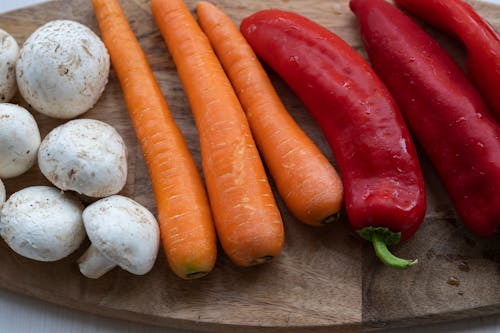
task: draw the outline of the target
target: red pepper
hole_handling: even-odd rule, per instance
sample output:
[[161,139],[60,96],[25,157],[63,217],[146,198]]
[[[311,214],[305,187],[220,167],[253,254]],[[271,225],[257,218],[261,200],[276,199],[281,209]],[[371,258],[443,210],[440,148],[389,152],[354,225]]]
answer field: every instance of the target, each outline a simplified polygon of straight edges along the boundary
[[465,46],[467,51],[467,67],[470,76],[473,82],[483,95],[492,110],[496,115],[500,121],[500,35],[484,20],[478,15],[470,5],[461,0],[395,0],[396,3],[421,19],[459,38]]
[[410,238],[422,223],[426,207],[424,184],[420,166],[414,145],[395,102],[386,88],[365,60],[343,40],[325,28],[297,14],[278,10],[265,10],[255,13],[241,22],[241,31],[257,54],[281,76],[301,99],[317,121],[334,153],[342,178],[345,190],[345,207],[351,227],[364,238],[373,242],[377,255],[385,264],[399,268],[404,268],[416,262],[397,258],[388,251],[387,246]]
[[500,224],[500,128],[488,110],[482,99],[461,69],[439,44],[411,19],[395,7],[383,0],[351,0],[350,5],[359,22],[362,36],[367,52],[372,64],[395,98],[412,132],[420,143],[439,174],[459,215],[466,226],[478,235],[487,236],[494,234]]

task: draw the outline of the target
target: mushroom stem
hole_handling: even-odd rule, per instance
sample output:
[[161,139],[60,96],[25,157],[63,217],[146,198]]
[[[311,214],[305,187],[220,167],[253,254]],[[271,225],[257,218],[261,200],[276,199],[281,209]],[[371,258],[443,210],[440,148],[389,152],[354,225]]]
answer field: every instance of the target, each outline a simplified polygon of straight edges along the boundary
[[109,260],[101,254],[97,248],[91,245],[87,250],[78,260],[80,270],[83,275],[89,278],[97,279],[115,267],[117,264]]

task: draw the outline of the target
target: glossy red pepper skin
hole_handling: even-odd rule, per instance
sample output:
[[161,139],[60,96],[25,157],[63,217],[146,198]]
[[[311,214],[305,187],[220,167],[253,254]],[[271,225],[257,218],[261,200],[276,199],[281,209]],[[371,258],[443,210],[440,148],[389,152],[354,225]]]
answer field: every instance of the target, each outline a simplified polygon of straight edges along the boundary
[[422,222],[426,207],[424,183],[419,162],[412,139],[395,102],[387,89],[364,59],[344,41],[325,28],[295,13],[277,10],[265,10],[256,13],[243,20],[240,27],[243,34],[258,56],[279,74],[299,97],[318,122],[335,156],[345,189],[345,208],[352,230],[358,231],[366,227],[385,227],[394,232],[401,232],[401,239],[405,240],[412,236]]
[[491,111],[496,114],[497,120],[500,120],[500,35],[468,4],[461,0],[394,0],[399,5],[422,20],[459,38],[466,47],[467,55],[467,68],[471,79],[488,103]]
[[411,19],[395,7],[383,0],[351,0],[350,5],[358,20],[362,36],[367,52],[372,64],[395,98],[413,134],[420,143],[437,170],[457,211],[465,225],[476,234],[482,236],[494,235],[500,222],[500,128],[491,115],[479,94],[453,59],[419,26]]

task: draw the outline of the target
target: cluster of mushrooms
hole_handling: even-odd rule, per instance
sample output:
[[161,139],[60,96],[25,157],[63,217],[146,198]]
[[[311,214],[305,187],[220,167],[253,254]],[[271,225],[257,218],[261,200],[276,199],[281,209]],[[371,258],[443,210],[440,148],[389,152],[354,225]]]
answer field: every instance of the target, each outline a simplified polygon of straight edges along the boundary
[[[7,197],[4,185],[0,179],[0,235],[14,252],[31,259],[48,262],[62,259],[77,250],[87,235],[92,244],[78,260],[81,273],[90,278],[98,278],[118,265],[131,273],[141,275],[150,271],[155,262],[159,246],[159,229],[156,219],[150,211],[131,199],[117,194],[125,187],[127,176],[127,149],[122,137],[111,125],[94,119],[76,118],[92,108],[103,93],[108,80],[110,61],[106,48],[100,39],[91,29],[77,22],[66,20],[55,20],[44,25],[31,34],[20,50],[14,38],[0,29],[0,178],[6,179],[21,176],[37,163],[41,172],[54,186],[29,186]],[[33,110],[51,117],[69,121],[53,129],[42,140],[36,120],[27,109],[9,102],[18,91]],[[85,208],[76,193],[96,200]]]

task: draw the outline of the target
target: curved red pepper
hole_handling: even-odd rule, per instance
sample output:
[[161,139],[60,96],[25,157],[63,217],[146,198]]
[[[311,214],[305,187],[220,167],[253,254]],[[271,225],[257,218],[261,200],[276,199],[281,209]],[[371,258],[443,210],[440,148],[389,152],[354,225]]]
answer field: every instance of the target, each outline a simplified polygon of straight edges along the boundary
[[358,53],[340,38],[325,28],[297,14],[278,10],[265,10],[255,13],[241,22],[241,31],[257,54],[282,77],[301,99],[317,121],[334,153],[342,178],[345,189],[345,207],[351,227],[363,237],[373,242],[378,256],[388,265],[403,268],[413,263],[409,261],[394,261],[383,243],[393,244],[411,237],[423,220],[426,208],[424,182],[415,148],[405,124],[391,95],[372,69]]
[[453,202],[458,213],[467,227],[478,235],[487,236],[494,234],[500,224],[500,127],[489,113],[482,99],[460,68],[448,54],[421,28],[407,16],[395,7],[383,0],[351,0],[350,5],[358,19],[364,43],[372,64],[395,98],[411,130],[424,149],[437,170]]
[[467,53],[467,67],[471,78],[473,82],[487,101],[491,109],[500,121],[500,35],[483,19],[474,10],[470,5],[461,0],[395,0],[396,3],[421,19],[459,38],[466,47]]

